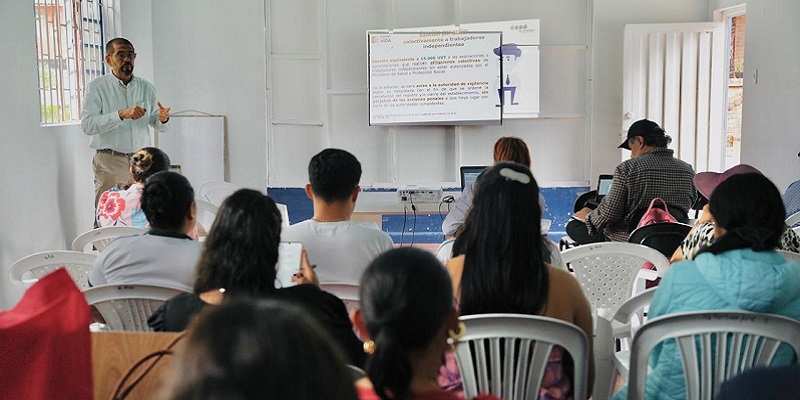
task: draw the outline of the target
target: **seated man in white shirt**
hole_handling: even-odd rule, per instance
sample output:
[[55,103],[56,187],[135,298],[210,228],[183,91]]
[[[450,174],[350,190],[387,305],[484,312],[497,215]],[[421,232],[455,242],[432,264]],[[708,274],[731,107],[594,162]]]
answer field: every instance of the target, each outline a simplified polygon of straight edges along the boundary
[[306,193],[313,202],[314,213],[312,218],[283,229],[281,236],[282,242],[301,242],[311,262],[317,264],[316,273],[321,282],[359,283],[362,273],[373,259],[385,251],[393,248],[393,243],[389,235],[375,228],[350,221],[360,190],[359,183],[362,171],[360,162],[349,152],[338,149],[326,149],[314,156],[309,163],[309,178],[310,184],[306,185]]
[[194,229],[196,218],[196,208],[193,189],[185,177],[175,172],[163,171],[150,176],[146,181],[141,198],[141,207],[150,225],[150,229],[146,234],[119,238],[115,240],[103,250],[95,261],[89,276],[90,285],[95,286],[106,284],[141,284],[165,286],[191,291],[195,280],[195,270],[202,248],[200,243],[191,239],[187,234]]

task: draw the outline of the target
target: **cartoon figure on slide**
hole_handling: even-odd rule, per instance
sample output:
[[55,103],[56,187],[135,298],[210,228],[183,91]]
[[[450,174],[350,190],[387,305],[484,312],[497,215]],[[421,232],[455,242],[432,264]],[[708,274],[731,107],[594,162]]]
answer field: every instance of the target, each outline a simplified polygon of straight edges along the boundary
[[514,101],[517,87],[515,86],[519,81],[517,74],[511,72],[515,69],[519,62],[518,59],[521,57],[522,53],[521,49],[514,43],[507,43],[493,50],[494,54],[500,56],[502,60],[503,69],[505,73],[505,77],[502,87],[498,89],[499,99],[499,103],[495,107],[502,107],[505,103],[505,92],[510,92],[510,105],[518,105],[519,103]]

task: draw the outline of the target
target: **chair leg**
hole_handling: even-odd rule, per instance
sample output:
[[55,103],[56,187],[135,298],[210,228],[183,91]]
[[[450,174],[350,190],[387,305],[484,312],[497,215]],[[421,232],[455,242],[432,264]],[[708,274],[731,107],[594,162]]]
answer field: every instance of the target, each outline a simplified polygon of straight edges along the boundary
[[595,375],[595,380],[593,385],[592,400],[607,400],[611,398],[612,393],[612,389],[616,380],[616,377],[614,365],[610,360],[599,360],[596,362]]

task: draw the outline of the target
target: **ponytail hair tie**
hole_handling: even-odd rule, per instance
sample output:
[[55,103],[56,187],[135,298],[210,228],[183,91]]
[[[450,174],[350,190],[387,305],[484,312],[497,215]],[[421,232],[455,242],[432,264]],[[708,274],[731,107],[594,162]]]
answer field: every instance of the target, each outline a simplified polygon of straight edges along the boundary
[[524,173],[516,171],[510,168],[503,168],[499,170],[499,175],[504,177],[507,180],[511,180],[519,182],[523,184],[529,184],[531,180],[530,176]]

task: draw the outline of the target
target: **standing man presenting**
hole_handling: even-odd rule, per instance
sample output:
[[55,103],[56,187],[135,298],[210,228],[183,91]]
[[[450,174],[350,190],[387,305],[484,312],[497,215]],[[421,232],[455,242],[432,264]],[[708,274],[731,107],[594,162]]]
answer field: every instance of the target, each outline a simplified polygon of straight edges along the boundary
[[105,61],[112,70],[112,74],[105,75],[94,80],[88,84],[83,104],[81,125],[85,134],[90,136],[90,147],[96,150],[93,161],[95,188],[95,205],[103,192],[119,184],[128,185],[131,180],[129,157],[137,150],[152,145],[148,126],[152,126],[156,132],[165,132],[168,128],[169,113],[170,108],[164,107],[157,101],[153,84],[133,74],[136,53],[131,42],[123,38],[114,38],[107,43]]

